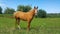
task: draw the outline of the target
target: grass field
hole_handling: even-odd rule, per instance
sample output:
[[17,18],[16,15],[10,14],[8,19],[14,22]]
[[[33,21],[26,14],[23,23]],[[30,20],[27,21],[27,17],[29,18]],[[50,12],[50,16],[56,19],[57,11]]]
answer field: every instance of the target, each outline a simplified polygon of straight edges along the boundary
[[[30,34],[60,34],[60,18],[34,18],[31,23],[31,27],[29,32],[27,33]],[[0,34],[26,34],[27,24],[27,22],[26,21],[22,21],[21,19],[21,25],[20,23],[21,29],[22,30],[15,30],[14,26],[15,28],[14,24],[15,26],[15,19],[13,18],[0,17]]]

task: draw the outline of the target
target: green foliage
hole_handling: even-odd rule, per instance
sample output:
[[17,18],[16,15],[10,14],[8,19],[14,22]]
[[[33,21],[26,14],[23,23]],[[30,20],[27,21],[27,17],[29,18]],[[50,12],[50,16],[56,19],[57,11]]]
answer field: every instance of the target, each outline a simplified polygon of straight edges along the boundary
[[26,12],[32,9],[31,6],[25,6],[23,11]]
[[17,7],[17,11],[23,11],[24,7],[24,5],[20,5]]
[[14,9],[10,8],[7,7],[4,12],[4,14],[12,14],[16,11]]
[[13,14],[0,14],[0,17],[9,17],[9,18],[13,17]]
[[45,18],[47,13],[46,12],[45,10],[40,9],[39,11],[38,9],[37,17]]
[[2,8],[0,6],[0,14],[2,14]]
[[17,11],[19,11],[28,12],[31,8],[32,10],[31,6],[27,5],[26,6],[22,5],[20,5],[17,7]]
[[60,13],[48,13],[47,16],[49,18],[60,18]]

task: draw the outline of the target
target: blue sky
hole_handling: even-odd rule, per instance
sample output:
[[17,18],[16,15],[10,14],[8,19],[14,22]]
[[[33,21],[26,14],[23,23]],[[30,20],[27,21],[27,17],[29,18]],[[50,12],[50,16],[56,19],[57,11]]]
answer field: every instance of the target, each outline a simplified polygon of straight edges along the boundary
[[[2,10],[6,9],[6,7],[12,8],[16,10],[18,5],[31,5],[33,9],[34,6],[38,6],[39,9],[43,9],[48,13],[60,13],[60,0],[0,0],[0,6],[4,9]],[[3,12],[4,12],[4,11],[3,10]]]

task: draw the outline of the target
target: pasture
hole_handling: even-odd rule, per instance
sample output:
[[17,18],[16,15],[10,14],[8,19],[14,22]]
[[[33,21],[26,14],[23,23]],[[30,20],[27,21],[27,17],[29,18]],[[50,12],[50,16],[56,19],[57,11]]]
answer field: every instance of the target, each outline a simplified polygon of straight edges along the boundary
[[[60,18],[34,18],[31,23],[30,32],[29,30],[28,34],[60,34]],[[21,19],[21,25],[20,23],[21,29],[22,30],[17,30],[19,29],[15,30],[15,19],[13,18],[4,17],[0,17],[0,34],[26,34],[27,24],[27,22],[26,21],[22,21]]]

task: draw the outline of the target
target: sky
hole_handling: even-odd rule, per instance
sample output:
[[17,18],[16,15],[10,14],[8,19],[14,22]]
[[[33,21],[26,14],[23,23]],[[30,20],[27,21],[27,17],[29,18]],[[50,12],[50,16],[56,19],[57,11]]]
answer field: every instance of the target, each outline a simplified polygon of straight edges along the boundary
[[43,9],[44,10],[48,13],[60,13],[60,0],[0,0],[0,5],[3,9],[3,13],[5,8],[6,10],[6,7],[12,8],[16,10],[17,10],[17,6],[20,5],[30,5],[33,9],[34,6],[38,6],[39,9]]

